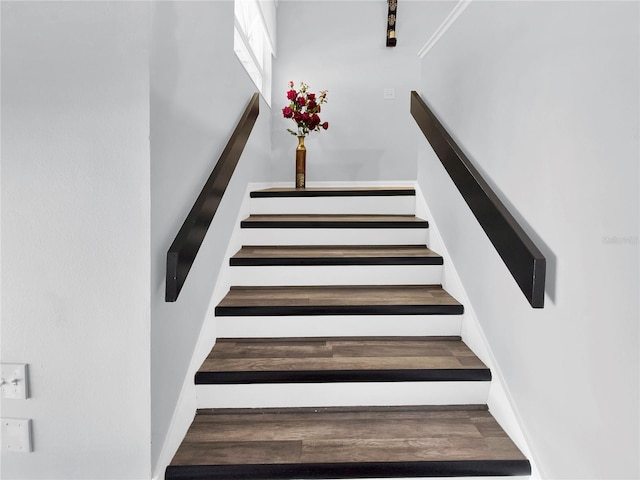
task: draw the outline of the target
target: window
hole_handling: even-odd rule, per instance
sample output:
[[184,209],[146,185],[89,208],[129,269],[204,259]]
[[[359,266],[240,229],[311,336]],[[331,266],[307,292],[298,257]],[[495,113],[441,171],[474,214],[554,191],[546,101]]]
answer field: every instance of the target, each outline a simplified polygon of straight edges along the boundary
[[234,50],[238,58],[267,103],[271,106],[271,69],[272,57],[275,53],[275,0],[235,0],[234,11],[235,22],[234,29]]

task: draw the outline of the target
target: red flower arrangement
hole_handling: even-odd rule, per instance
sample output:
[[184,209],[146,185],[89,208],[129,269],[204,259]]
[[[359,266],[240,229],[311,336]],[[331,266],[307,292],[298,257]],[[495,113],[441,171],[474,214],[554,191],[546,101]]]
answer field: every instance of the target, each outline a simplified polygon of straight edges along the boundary
[[318,114],[321,112],[321,105],[327,102],[327,91],[320,91],[320,95],[316,98],[316,94],[309,92],[309,86],[302,82],[298,91],[294,90],[294,83],[290,81],[287,96],[290,103],[282,109],[283,117],[291,119],[297,124],[297,131],[290,129],[286,130],[294,136],[306,136],[312,131],[327,130],[329,126],[328,122],[322,122]]

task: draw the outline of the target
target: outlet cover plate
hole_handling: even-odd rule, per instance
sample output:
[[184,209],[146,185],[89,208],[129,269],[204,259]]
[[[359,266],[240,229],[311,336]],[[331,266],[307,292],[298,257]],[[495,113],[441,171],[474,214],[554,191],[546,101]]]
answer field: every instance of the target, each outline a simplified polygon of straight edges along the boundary
[[27,364],[1,364],[0,367],[1,373],[1,377],[4,382],[0,387],[0,397],[7,399],[25,399],[29,398],[28,379],[28,368]]
[[31,434],[31,419],[15,419],[3,418],[0,419],[1,423],[2,452],[6,452],[27,453],[32,451]]

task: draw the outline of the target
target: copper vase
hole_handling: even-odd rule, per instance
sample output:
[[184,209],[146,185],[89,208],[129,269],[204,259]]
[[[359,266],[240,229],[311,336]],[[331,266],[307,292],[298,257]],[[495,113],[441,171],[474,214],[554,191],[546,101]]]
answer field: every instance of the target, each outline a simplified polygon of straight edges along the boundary
[[295,188],[305,188],[306,166],[306,148],[304,144],[305,136],[298,136],[298,145],[296,149],[296,173]]

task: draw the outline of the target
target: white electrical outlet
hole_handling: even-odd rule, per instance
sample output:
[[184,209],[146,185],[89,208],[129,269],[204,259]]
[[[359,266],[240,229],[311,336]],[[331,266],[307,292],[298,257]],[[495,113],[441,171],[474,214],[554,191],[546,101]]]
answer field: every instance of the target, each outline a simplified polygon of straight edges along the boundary
[[0,397],[7,399],[25,399],[29,398],[28,379],[28,366],[25,364],[2,364],[0,367]]
[[383,98],[386,100],[396,99],[395,98],[395,88],[384,88],[383,94]]
[[1,418],[0,420],[1,424],[1,435],[2,451],[6,452],[27,453],[32,451],[31,432],[31,419],[15,419]]

